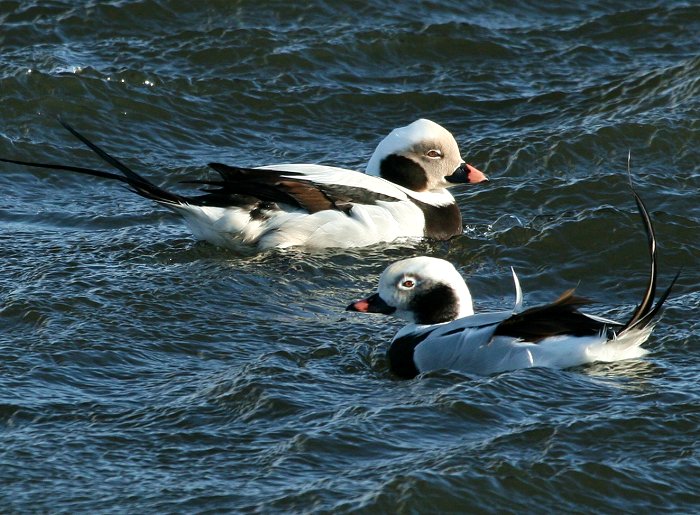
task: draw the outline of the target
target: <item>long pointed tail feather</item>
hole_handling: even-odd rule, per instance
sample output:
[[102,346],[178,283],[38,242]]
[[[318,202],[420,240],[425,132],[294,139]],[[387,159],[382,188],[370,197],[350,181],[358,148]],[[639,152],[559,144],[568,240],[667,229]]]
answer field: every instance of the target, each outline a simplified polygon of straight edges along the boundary
[[183,204],[187,202],[186,198],[163,189],[159,187],[135,172],[82,135],[67,123],[59,118],[59,123],[106,162],[121,172],[123,175],[105,171],[69,165],[33,162],[1,158],[0,161],[25,166],[31,166],[41,168],[67,171],[119,181],[128,185],[132,191],[146,198],[159,202],[169,204]]
[[93,176],[117,180],[128,184],[129,182],[127,178],[123,176],[110,172],[68,165],[63,165],[33,162],[4,158],[0,158],[0,162],[4,162],[13,164],[58,170],[70,171]]
[[668,287],[658,300],[653,308],[646,315],[641,318],[633,325],[628,327],[626,330],[645,328],[653,321],[660,311],[680,275],[682,270],[679,270],[676,274]]
[[641,217],[643,222],[644,228],[647,235],[649,256],[650,258],[650,269],[649,280],[642,300],[633,313],[631,317],[622,330],[624,330],[634,325],[643,317],[648,313],[651,308],[655,295],[656,290],[657,274],[656,240],[653,225],[645,205],[635,190],[630,186]]
[[125,177],[141,182],[148,182],[142,177],[134,172],[128,167],[93,143],[77,131],[60,117],[58,119],[60,124],[74,136],[82,142],[106,162],[123,173]]
[[647,209],[644,203],[630,183],[630,187],[641,216],[647,237],[650,262],[650,272],[646,290],[640,303],[634,311],[630,318],[618,332],[618,337],[623,335],[633,330],[641,330],[647,327],[654,319],[658,314],[676,282],[680,274],[680,269],[669,286],[654,305],[654,299],[656,295],[657,277],[658,273],[656,247],[656,238],[654,228]]

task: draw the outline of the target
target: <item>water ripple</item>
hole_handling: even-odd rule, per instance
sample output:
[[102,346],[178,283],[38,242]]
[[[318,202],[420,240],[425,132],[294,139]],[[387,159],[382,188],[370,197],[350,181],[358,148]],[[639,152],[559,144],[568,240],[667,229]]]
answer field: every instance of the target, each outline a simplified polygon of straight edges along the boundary
[[[570,4],[494,2],[316,2],[294,5],[209,1],[123,0],[102,2],[0,2],[0,156],[101,167],[102,163],[56,124],[60,114],[118,158],[165,187],[185,191],[179,180],[210,177],[206,164],[213,160],[249,165],[309,161],[363,169],[377,141],[391,129],[424,115],[453,131],[467,160],[490,174],[489,184],[453,189],[465,221],[464,235],[449,242],[404,241],[375,247],[310,254],[295,250],[242,255],[196,242],[174,215],[114,185],[63,174],[2,165],[0,224],[0,358],[1,504],[6,511],[281,512],[630,512],[637,511],[694,512],[699,503],[698,416],[698,225],[700,60],[697,55],[700,15],[696,6],[678,0],[635,6],[613,1]],[[469,281],[478,309],[501,309],[514,301],[509,267],[519,272],[527,306],[553,299],[569,287],[597,301],[592,311],[623,320],[639,302],[648,271],[645,236],[628,189],[627,152],[635,185],[650,208],[658,236],[660,288],[683,269],[643,360],[592,365],[564,371],[531,369],[483,378],[441,370],[404,382],[389,373],[385,350],[400,322],[344,312],[346,304],[374,290],[379,273],[392,261],[424,253],[451,260]]]

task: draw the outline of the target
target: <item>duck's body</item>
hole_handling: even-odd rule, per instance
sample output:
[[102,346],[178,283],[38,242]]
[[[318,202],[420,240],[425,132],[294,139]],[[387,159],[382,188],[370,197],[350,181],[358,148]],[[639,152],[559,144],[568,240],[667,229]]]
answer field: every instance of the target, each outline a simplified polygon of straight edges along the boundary
[[357,247],[404,238],[424,237],[445,240],[462,233],[461,215],[455,200],[446,188],[455,183],[480,182],[486,179],[485,175],[462,160],[456,141],[446,129],[428,120],[422,119],[395,130],[380,143],[369,162],[367,173],[316,164],[285,164],[248,168],[212,163],[208,164],[220,174],[220,180],[204,181],[186,181],[203,185],[204,194],[186,196],[164,190],[133,171],[63,122],[63,126],[122,174],[79,167],[4,159],[0,161],[52,169],[60,169],[124,182],[136,193],[164,205],[182,217],[196,237],[226,248],[259,250],[297,246],[310,248]]
[[[516,329],[509,334],[508,328],[519,316],[511,311],[472,315],[446,324],[424,326],[413,324],[407,325],[398,332],[392,341],[388,355],[393,371],[401,377],[413,377],[424,371],[447,369],[483,375],[531,367],[567,368],[597,361],[607,362],[640,357],[647,353],[640,346],[648,337],[652,330],[651,326],[627,332],[619,337],[615,332],[624,326],[614,322],[604,323],[583,313],[578,313],[582,317],[578,322],[583,330],[577,335],[569,326],[564,330],[568,333],[545,337],[537,341],[530,341],[526,330],[521,333]],[[527,324],[527,313],[522,318]],[[556,316],[552,312],[546,316]]]
[[515,307],[510,311],[474,314],[471,296],[465,282],[451,264],[443,260],[427,257],[412,258],[392,264],[383,272],[377,293],[347,306],[350,311],[391,314],[411,322],[396,334],[389,347],[388,356],[392,371],[401,377],[410,378],[427,371],[448,369],[483,375],[529,367],[567,368],[597,361],[614,361],[639,357],[647,353],[641,346],[651,334],[654,320],[676,279],[653,306],[657,274],[654,231],[641,199],[634,192],[649,238],[651,272],[644,298],[628,321],[621,323],[580,312],[577,308],[590,302],[568,291],[553,303],[521,311],[522,300],[517,278],[514,274],[517,293]]
[[[286,164],[250,169],[235,168],[212,162],[212,167],[225,178],[219,185],[222,191],[177,203],[163,203],[182,216],[195,236],[220,246],[239,249],[253,245],[259,250],[300,246],[308,248],[357,247],[404,238],[427,238],[445,240],[462,233],[461,215],[457,204],[447,190],[423,192],[416,192],[380,178],[349,170],[319,165]],[[251,189],[259,189],[253,197],[239,196],[235,191],[245,190],[251,181]],[[274,182],[274,191],[262,192],[262,181]],[[238,199],[242,200],[241,206],[232,205]]]

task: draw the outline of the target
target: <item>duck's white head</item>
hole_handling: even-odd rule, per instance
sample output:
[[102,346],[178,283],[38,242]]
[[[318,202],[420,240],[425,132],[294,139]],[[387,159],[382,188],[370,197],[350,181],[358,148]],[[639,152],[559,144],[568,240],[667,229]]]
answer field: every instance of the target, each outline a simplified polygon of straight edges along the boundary
[[412,323],[423,324],[433,324],[446,322],[474,314],[471,294],[464,280],[451,263],[441,259],[422,256],[396,262],[387,267],[381,275],[377,292],[369,297],[355,302],[348,306],[346,310],[362,312],[390,314]]
[[369,175],[379,176],[396,184],[418,192],[438,190],[459,183],[476,183],[488,180],[484,173],[464,162],[456,141],[450,132],[438,124],[426,119],[419,119],[406,126],[395,129],[379,143],[369,161],[366,171]]

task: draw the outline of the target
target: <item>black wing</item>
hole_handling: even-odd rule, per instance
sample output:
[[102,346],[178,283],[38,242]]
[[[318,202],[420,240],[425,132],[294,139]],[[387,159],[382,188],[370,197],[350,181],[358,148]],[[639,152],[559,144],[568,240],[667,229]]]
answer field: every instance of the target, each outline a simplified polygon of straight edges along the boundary
[[592,303],[588,299],[574,295],[574,290],[568,290],[552,303],[546,305],[534,307],[513,315],[499,324],[496,328],[494,335],[509,336],[536,343],[547,337],[566,335],[577,336],[590,336],[600,334],[610,325],[594,319],[578,311],[578,307]]
[[217,171],[222,179],[218,181],[187,181],[208,186],[202,190],[208,194],[196,198],[198,201],[213,205],[225,206],[230,205],[231,197],[242,195],[270,202],[280,202],[301,208],[311,213],[331,209],[348,213],[354,203],[375,204],[379,201],[392,202],[400,199],[359,187],[316,183],[305,178],[304,174],[299,172],[269,169],[248,168],[209,162],[210,167]]

